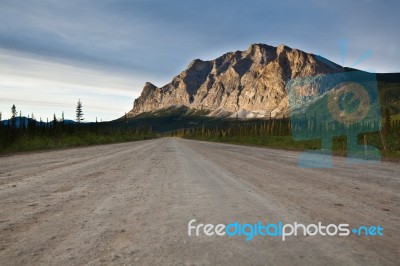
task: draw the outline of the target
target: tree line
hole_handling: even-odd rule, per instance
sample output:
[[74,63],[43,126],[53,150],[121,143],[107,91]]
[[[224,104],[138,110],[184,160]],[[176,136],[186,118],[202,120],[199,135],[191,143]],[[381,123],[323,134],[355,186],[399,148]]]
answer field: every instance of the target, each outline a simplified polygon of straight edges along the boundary
[[[38,122],[33,114],[27,117],[22,117],[22,111],[18,112],[16,106],[12,104],[11,111],[11,118],[0,123],[0,152],[7,152],[48,148],[77,146],[84,145],[109,143],[145,139],[154,137],[151,128],[142,125],[136,127],[132,125],[128,127],[126,119],[119,119],[115,121],[107,122],[98,122],[96,117],[96,122],[91,122],[83,123],[84,119],[83,104],[79,99],[76,106],[76,114],[75,121],[65,120],[64,111],[59,119],[54,113],[52,120],[47,119],[44,121],[40,118]],[[0,121],[2,115],[0,112]]]
[[[315,139],[320,139],[323,134],[330,134],[333,132],[341,132],[337,135],[332,134],[333,138],[340,139],[346,146],[346,134],[342,132],[356,132],[359,142],[378,147],[382,150],[396,152],[400,154],[400,120],[392,120],[389,109],[385,109],[383,113],[383,117],[380,124],[376,121],[366,121],[347,125],[339,123],[327,123],[317,115],[305,116],[301,118],[292,119],[288,117],[278,118],[272,118],[265,120],[231,120],[211,125],[203,124],[197,127],[182,128],[171,133],[170,136],[182,137],[206,140],[212,140],[234,142],[261,144],[264,142],[269,143],[273,140],[282,139],[298,140],[299,147],[303,145],[302,141],[315,144]],[[296,141],[290,141],[291,145],[296,146]],[[344,151],[346,147],[341,147]]]

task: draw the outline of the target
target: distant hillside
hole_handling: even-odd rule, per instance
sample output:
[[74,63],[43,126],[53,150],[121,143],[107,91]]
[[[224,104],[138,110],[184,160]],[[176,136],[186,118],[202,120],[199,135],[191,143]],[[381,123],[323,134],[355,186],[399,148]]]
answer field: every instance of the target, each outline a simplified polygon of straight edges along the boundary
[[[31,118],[23,117],[16,117],[15,120],[15,125],[18,129],[22,124],[26,127],[26,126],[31,123],[39,125],[41,124],[44,125],[48,123],[46,122],[41,122]],[[12,121],[11,119],[7,119],[7,120],[0,121],[4,126],[12,125]],[[76,123],[75,121],[66,119],[64,122],[66,124],[72,124]],[[54,121],[49,121],[48,124],[52,124],[53,122]]]

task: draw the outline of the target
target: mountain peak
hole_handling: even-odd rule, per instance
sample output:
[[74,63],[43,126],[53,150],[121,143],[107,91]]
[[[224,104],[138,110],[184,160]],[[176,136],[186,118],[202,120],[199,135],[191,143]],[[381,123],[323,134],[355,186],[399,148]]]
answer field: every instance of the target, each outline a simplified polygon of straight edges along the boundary
[[254,43],[256,44],[251,44],[247,50],[245,51],[243,51],[243,53],[248,54],[252,54],[265,52],[274,50],[275,48],[275,47],[260,43]]
[[259,49],[264,49],[273,48],[275,47],[266,44],[260,43],[253,43],[255,44],[251,44],[248,49],[248,50]]
[[150,82],[146,82],[144,86],[144,88],[149,89],[156,89],[157,87],[153,84]]
[[177,76],[169,83],[159,89],[151,83],[146,83],[141,96],[135,100],[133,108],[129,113],[130,117],[141,113],[174,106],[185,106],[189,108],[207,110],[213,113],[236,114],[245,114],[257,112],[257,117],[270,115],[275,116],[284,115],[287,110],[287,99],[285,89],[286,82],[293,78],[317,75],[325,73],[332,73],[343,71],[343,68],[333,63],[329,64],[320,60],[314,55],[306,53],[300,50],[294,49],[282,44],[277,47],[259,43],[249,45],[248,49],[244,51],[228,52],[214,60],[206,61],[198,59],[193,60],[186,69]]

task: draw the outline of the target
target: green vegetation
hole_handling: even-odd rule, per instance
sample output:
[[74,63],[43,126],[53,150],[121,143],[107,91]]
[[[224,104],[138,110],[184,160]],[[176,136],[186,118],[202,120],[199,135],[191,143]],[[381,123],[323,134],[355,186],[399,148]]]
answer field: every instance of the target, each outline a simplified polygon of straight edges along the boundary
[[47,149],[64,148],[89,145],[113,143],[140,140],[153,138],[158,135],[153,133],[151,127],[131,124],[129,127],[123,120],[117,120],[112,122],[92,123],[81,123],[83,119],[82,105],[79,100],[77,107],[77,120],[79,123],[74,123],[65,121],[63,115],[60,121],[53,115],[53,121],[46,123],[37,121],[31,118],[26,118],[21,116],[17,117],[17,112],[14,104],[12,110],[13,116],[7,125],[0,123],[0,154],[24,151],[29,151]]
[[0,154],[15,152],[39,150],[45,149],[64,148],[100,144],[105,144],[140,140],[153,138],[157,135],[151,133],[137,130],[103,129],[99,130],[95,130],[82,128],[82,130],[76,132],[56,134],[47,133],[35,135],[28,134],[25,132],[22,133],[14,131],[12,135],[1,133],[1,139]]
[[391,118],[392,121],[400,121],[400,114],[396,115],[392,115]]
[[[236,144],[252,145],[283,149],[302,151],[307,150],[314,150],[321,149],[321,139],[316,139],[295,141],[291,134],[291,127],[289,119],[276,119],[278,120],[264,121],[255,120],[251,121],[226,121],[218,127],[208,127],[204,125],[198,128],[193,128],[181,129],[168,135],[172,136],[200,140],[222,142]],[[383,158],[400,158],[400,122],[392,122],[390,131],[372,132],[358,135],[358,144],[363,145],[370,145],[380,149]],[[332,149],[334,154],[339,155],[347,155],[347,138],[344,136],[333,137]]]

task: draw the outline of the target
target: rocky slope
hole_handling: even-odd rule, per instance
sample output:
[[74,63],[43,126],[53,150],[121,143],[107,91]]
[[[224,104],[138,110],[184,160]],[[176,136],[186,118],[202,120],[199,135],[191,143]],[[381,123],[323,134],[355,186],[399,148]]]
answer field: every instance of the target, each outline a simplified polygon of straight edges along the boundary
[[187,69],[182,72],[169,83],[162,87],[157,87],[149,82],[146,83],[140,97],[135,100],[133,108],[128,114],[130,118],[138,114],[172,106],[186,106],[194,109],[209,110],[211,115],[220,116],[218,115],[238,117],[275,117],[283,115],[287,112],[287,101],[285,86],[288,80],[298,77],[312,76],[325,73],[333,73],[343,71],[342,67],[327,60],[305,52],[282,45],[275,47],[262,44],[254,44],[244,51],[230,52],[214,60],[204,61],[197,59],[190,63]]

